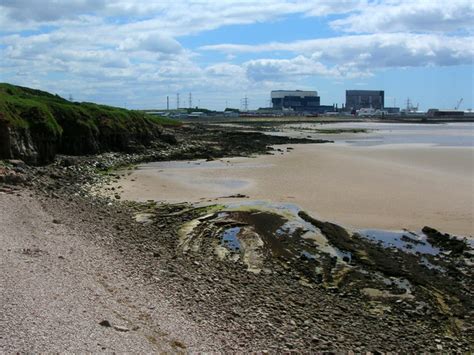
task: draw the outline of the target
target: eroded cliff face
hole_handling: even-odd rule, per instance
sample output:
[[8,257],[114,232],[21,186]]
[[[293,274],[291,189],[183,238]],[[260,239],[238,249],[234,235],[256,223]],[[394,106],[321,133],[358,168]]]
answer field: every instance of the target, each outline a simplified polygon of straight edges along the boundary
[[82,125],[72,127],[63,125],[63,132],[59,146],[60,153],[74,155],[95,154],[107,151],[115,151],[134,152],[139,151],[148,146],[155,140],[162,140],[162,128],[158,126],[144,127],[135,130],[119,129],[99,125],[96,129]]
[[0,120],[0,159],[20,159],[31,165],[47,164],[53,161],[57,153],[72,155],[81,155],[96,154],[108,151],[138,152],[149,146],[156,140],[160,140],[175,144],[176,139],[170,139],[170,133],[163,134],[161,127],[157,126],[141,129],[135,132],[129,132],[125,130],[118,131],[105,128],[97,131],[88,127],[65,129],[61,137],[55,136],[42,131],[29,128],[13,127],[5,120]]
[[0,121],[0,159],[20,159],[30,164],[38,164],[38,151],[34,144],[30,133],[28,129],[20,128],[12,128],[4,121]]

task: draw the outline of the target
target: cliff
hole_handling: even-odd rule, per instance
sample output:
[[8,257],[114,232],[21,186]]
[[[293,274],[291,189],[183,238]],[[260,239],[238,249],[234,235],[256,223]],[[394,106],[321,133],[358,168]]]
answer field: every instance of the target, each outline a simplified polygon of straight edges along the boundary
[[82,103],[70,102],[58,96],[43,91],[0,83],[0,159],[21,159],[30,164],[44,164],[52,161],[57,153],[75,155],[94,154],[107,151],[136,151],[149,146],[155,141],[164,138],[169,139],[169,135],[163,135],[163,126],[176,124],[175,121],[149,116],[141,112],[90,103]]

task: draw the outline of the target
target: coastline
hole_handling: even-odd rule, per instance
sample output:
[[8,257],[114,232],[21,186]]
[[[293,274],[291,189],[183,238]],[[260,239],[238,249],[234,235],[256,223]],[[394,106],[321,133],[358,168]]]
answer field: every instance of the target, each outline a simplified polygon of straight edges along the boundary
[[[85,307],[86,314],[77,322],[68,323],[64,339],[71,344],[71,351],[90,349],[98,343],[116,351],[133,351],[132,341],[143,342],[144,350],[150,348],[177,351],[268,351],[273,352],[308,351],[373,351],[468,350],[472,348],[471,315],[465,313],[471,303],[472,287],[459,287],[460,282],[470,282],[469,255],[447,253],[429,257],[428,267],[411,254],[398,253],[361,239],[338,226],[322,223],[327,227],[357,241],[353,260],[344,261],[346,272],[341,273],[339,261],[334,268],[330,257],[320,266],[334,275],[328,279],[310,278],[304,271],[319,272],[309,253],[287,261],[276,258],[266,258],[261,273],[249,272],[245,264],[235,259],[223,260],[217,258],[212,248],[185,251],[179,246],[182,227],[197,221],[211,221],[221,214],[186,203],[177,204],[124,201],[115,189],[109,198],[94,194],[95,188],[106,182],[121,183],[115,168],[144,161],[203,158],[214,165],[220,162],[206,157],[236,153],[243,134],[230,144],[224,138],[219,145],[212,143],[166,147],[147,155],[115,153],[84,157],[60,157],[52,166],[28,167],[18,161],[6,161],[0,170],[0,198],[8,197],[7,212],[25,208],[25,203],[43,211],[43,219],[38,222],[37,213],[30,213],[32,219],[24,239],[15,240],[15,226],[27,218],[14,219],[3,213],[12,223],[0,236],[19,243],[4,251],[8,256],[8,275],[11,280],[9,294],[35,294],[20,287],[28,280],[30,268],[38,274],[39,290],[49,283],[55,287],[55,275],[63,273],[65,263],[71,280],[92,280],[87,286],[107,300],[91,297],[101,317],[96,316]],[[42,336],[50,324],[61,324],[62,310],[55,302],[40,303],[33,312],[41,312],[42,321],[23,325],[30,332],[27,338],[21,328],[8,327],[0,347],[6,350],[54,349],[57,343],[50,334]],[[15,317],[15,308],[30,310],[32,306],[20,297],[8,301],[9,317]],[[62,297],[74,308],[77,290],[62,284]],[[67,247],[69,237],[74,239],[78,249],[87,254],[88,258],[80,259],[73,251],[54,249]],[[124,342],[105,343],[101,340],[111,332],[125,332]],[[266,153],[264,141],[248,147],[245,155]],[[281,146],[275,146],[274,156],[263,155],[259,158],[287,158]],[[441,274],[430,266],[450,268],[450,275]],[[332,234],[333,245],[343,247],[345,241]],[[26,264],[24,272],[17,273],[13,263]],[[304,213],[308,221],[316,226],[321,222]],[[91,330],[89,336],[73,331],[79,328]],[[54,233],[51,224],[60,226],[64,233]],[[203,242],[211,243],[213,236],[204,234]],[[361,274],[381,278],[363,281]],[[248,158],[223,158],[223,162],[241,160]],[[314,242],[307,239],[302,246],[306,248]],[[101,324],[103,320],[110,320],[110,327]],[[103,258],[100,252],[105,252],[112,258]],[[441,288],[432,291],[431,282]],[[146,333],[157,330],[160,336]],[[116,283],[120,285],[116,290],[110,286]],[[30,196],[28,201],[17,194]],[[125,174],[134,173],[129,166]],[[405,277],[410,286],[403,287]],[[89,276],[90,269],[99,272]],[[124,305],[131,308],[122,313]],[[370,258],[358,258],[359,253]],[[445,235],[441,240],[452,241]],[[23,246],[25,240],[33,243]],[[83,297],[90,296],[86,289]],[[130,322],[124,322],[124,314]]]

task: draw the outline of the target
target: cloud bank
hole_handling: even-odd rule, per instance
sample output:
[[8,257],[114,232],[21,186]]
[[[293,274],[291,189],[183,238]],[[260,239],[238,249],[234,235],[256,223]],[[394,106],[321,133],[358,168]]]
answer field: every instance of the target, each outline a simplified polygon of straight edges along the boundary
[[[426,67],[472,65],[474,56],[474,2],[462,0],[443,1],[435,0],[324,0],[202,1],[146,2],[135,0],[110,1],[106,0],[3,0],[0,4],[0,38],[1,60],[0,75],[7,80],[24,85],[35,86],[61,93],[77,89],[85,98],[96,97],[100,93],[105,98],[122,93],[128,100],[145,105],[152,104],[154,96],[181,90],[198,90],[211,96],[239,91],[265,90],[273,85],[299,85],[305,78],[320,77],[346,79],[361,77],[370,77],[387,68]],[[255,44],[244,37],[239,43],[204,44],[197,48],[183,45],[183,39],[197,37],[204,43],[208,32],[231,26],[245,26],[283,22],[289,18],[315,19],[326,24],[331,33],[322,38],[316,32],[314,39],[270,42]]]

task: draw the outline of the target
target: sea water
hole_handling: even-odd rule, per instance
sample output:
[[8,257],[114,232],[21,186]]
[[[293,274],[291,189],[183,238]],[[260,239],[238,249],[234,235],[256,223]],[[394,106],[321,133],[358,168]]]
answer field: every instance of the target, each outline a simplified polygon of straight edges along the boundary
[[[352,122],[350,123],[339,123],[329,124],[307,123],[283,125],[277,135],[284,135],[289,133],[293,136],[303,136],[309,138],[320,138],[322,134],[325,138],[329,138],[338,143],[348,144],[356,146],[370,146],[400,144],[424,144],[448,147],[474,147],[474,122],[452,123],[420,124],[406,123],[382,123],[360,122]],[[365,129],[368,133],[351,133],[327,134],[320,132],[328,129],[335,130]]]

